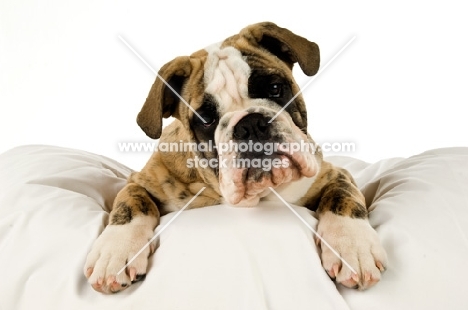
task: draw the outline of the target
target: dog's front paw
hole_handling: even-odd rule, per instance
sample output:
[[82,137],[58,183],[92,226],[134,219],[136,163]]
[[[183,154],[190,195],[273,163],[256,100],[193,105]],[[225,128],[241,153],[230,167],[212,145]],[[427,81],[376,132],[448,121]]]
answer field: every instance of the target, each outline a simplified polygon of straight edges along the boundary
[[[139,225],[132,221],[131,223],[123,225],[108,225],[102,233],[94,243],[85,263],[84,270],[85,275],[91,285],[96,291],[108,294],[117,292],[122,290],[136,282],[144,280],[146,274],[148,262],[148,258],[154,251],[155,245],[154,241],[147,245],[148,241],[153,237],[153,230],[146,225]],[[138,256],[134,257],[142,248],[143,250]]]
[[[341,216],[328,212],[320,217],[318,228],[318,233],[323,239],[324,243],[317,237],[316,242],[321,245],[321,257],[323,266],[331,278],[347,287],[356,288],[363,290],[375,285],[380,280],[381,274],[384,271],[387,264],[387,256],[385,251],[381,245],[377,234],[366,219],[358,219]],[[342,260],[336,255],[337,253],[342,259]]]

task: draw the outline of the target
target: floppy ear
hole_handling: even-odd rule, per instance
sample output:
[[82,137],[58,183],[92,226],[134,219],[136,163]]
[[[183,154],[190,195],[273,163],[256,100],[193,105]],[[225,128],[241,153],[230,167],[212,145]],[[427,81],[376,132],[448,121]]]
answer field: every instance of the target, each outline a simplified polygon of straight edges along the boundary
[[269,22],[263,22],[246,27],[241,32],[245,37],[254,39],[256,43],[269,51],[288,64],[292,68],[293,64],[298,62],[304,73],[309,76],[315,75],[319,69],[320,59],[319,46],[315,43],[311,42],[304,38],[295,34],[286,28],[279,28],[276,24]]
[[[180,100],[178,96],[174,92],[180,93],[186,78],[190,76],[192,68],[189,56],[181,56],[164,65],[159,71],[155,81],[142,108],[137,117],[137,122],[146,135],[154,139],[158,139],[162,131],[162,117],[167,118],[173,115]],[[173,90],[168,87],[166,83],[170,85]]]

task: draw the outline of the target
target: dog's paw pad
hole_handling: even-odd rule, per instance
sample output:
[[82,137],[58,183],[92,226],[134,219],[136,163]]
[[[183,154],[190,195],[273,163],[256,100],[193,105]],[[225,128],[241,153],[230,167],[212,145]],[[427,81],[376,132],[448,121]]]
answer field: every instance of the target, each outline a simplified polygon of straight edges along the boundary
[[[141,226],[121,225],[109,225],[103,232],[95,242],[90,253],[88,255],[84,270],[85,275],[92,287],[96,291],[108,294],[118,292],[128,287],[133,283],[141,281],[145,279],[148,262],[148,258],[155,248],[155,244],[148,245],[148,241],[153,237],[153,230]],[[137,256],[134,256],[142,249],[144,250]]]
[[377,234],[367,221],[362,219],[354,219],[336,215],[331,213],[327,213],[320,218],[318,232],[325,242],[320,242],[322,253],[321,252],[322,264],[328,275],[338,283],[350,288],[358,288],[362,290],[366,289],[374,285],[380,281],[381,274],[385,269],[387,259],[386,252],[380,244]]

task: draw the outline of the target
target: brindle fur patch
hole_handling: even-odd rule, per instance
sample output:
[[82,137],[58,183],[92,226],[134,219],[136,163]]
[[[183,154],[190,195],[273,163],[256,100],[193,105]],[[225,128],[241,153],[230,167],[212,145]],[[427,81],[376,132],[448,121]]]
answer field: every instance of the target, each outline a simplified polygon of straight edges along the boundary
[[119,202],[113,211],[110,220],[110,224],[115,225],[123,225],[131,222],[132,218],[133,220],[132,207],[130,206],[124,202]]
[[135,183],[128,183],[119,193],[114,202],[114,206],[110,216],[110,224],[117,225],[122,225],[130,223],[135,216],[144,215],[150,215],[156,217],[159,213],[156,205],[149,193],[141,186]]
[[[221,198],[218,187],[217,179],[213,174],[207,173],[206,169],[202,172],[196,168],[187,168],[187,160],[194,158],[196,154],[192,152],[167,152],[159,151],[154,153],[143,169],[139,172],[132,174],[128,181],[137,184],[146,190],[154,199],[158,205],[159,212],[163,215],[181,209],[203,187],[207,188],[190,204],[189,208],[194,208],[217,204],[221,203]],[[189,132],[182,125],[177,119],[165,129],[159,141],[166,144],[175,141],[184,143],[191,141]]]
[[354,218],[367,218],[368,214],[364,197],[358,188],[349,172],[342,168],[338,168],[327,162],[323,161],[320,173],[317,177],[315,182],[304,197],[298,203],[313,211],[316,211],[319,215],[329,211],[335,214],[343,216],[348,216]]

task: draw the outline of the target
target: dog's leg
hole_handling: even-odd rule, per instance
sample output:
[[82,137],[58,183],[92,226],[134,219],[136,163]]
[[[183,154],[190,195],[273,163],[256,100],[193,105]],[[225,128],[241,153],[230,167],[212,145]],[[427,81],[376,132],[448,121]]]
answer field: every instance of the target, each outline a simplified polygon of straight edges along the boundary
[[[316,209],[319,220],[317,232],[326,242],[322,242],[319,238],[315,239],[321,247],[321,256],[323,266],[331,278],[348,287],[355,287],[361,289],[365,289],[377,283],[380,279],[381,272],[385,269],[387,262],[386,252],[381,245],[377,234],[368,221],[368,214],[364,196],[357,187],[352,177],[346,170],[335,167],[329,163],[323,161],[321,173],[317,178],[316,185],[311,188],[312,192],[308,193],[309,201],[305,205]],[[340,255],[341,259],[330,249],[328,245]]]
[[[159,223],[160,216],[181,209],[190,202],[189,209],[197,208],[220,203],[220,197],[218,193],[201,179],[197,175],[196,171],[186,170],[176,171],[186,166],[177,163],[186,161],[185,157],[179,158],[180,153],[176,154],[155,152],[144,168],[139,172],[131,174],[126,185],[118,194],[114,201],[112,210],[109,217],[109,223],[102,233],[94,243],[86,261],[84,272],[89,282],[95,290],[105,293],[111,293],[120,291],[137,281],[143,280],[147,271],[148,257],[155,250],[155,242],[144,248],[148,241],[153,238],[155,228]],[[143,248],[145,249],[133,260],[136,254]],[[167,161],[172,165],[165,165]],[[179,178],[173,176],[178,174]]]
[[132,261],[134,257],[148,242],[154,236],[154,230],[159,221],[160,214],[156,205],[149,193],[141,186],[131,181],[119,192],[113,204],[113,208],[110,214],[109,223],[105,229],[95,242],[85,264],[84,272],[89,282],[96,291],[107,293],[115,293],[127,287],[131,284],[144,279],[147,269],[148,257],[154,250],[154,242],[147,247]]

